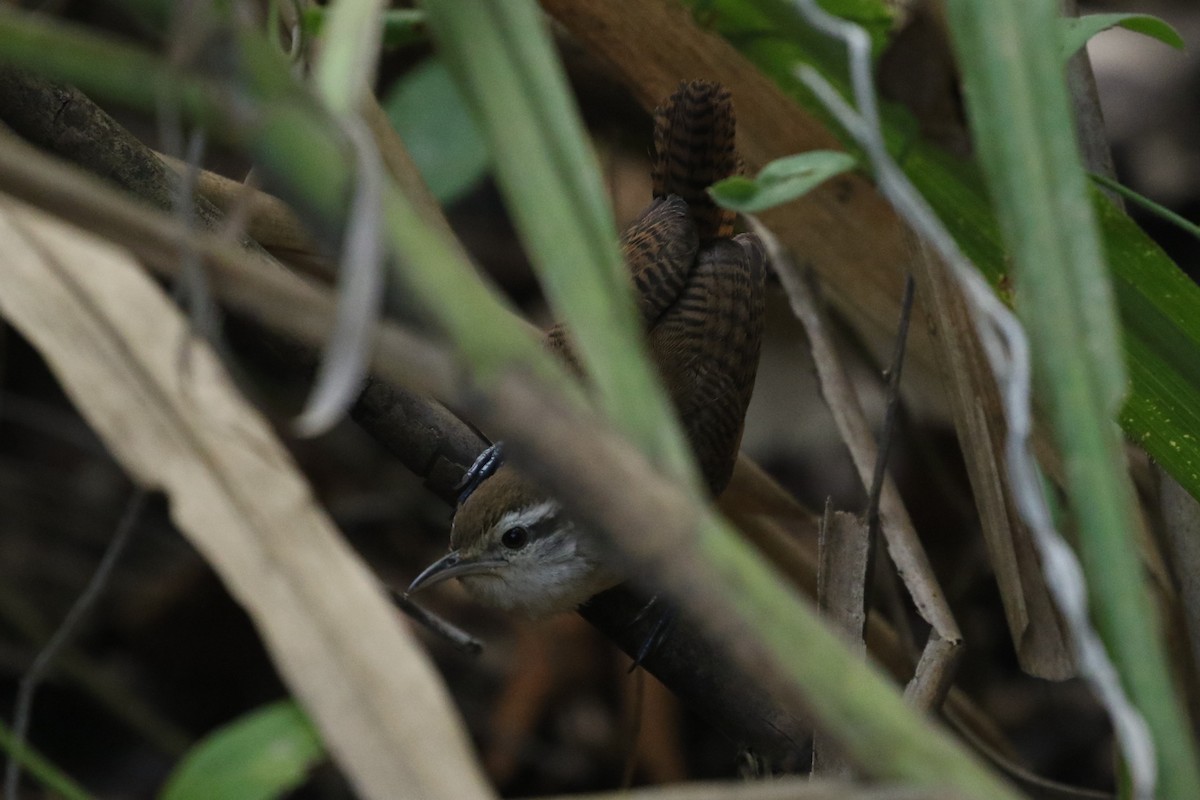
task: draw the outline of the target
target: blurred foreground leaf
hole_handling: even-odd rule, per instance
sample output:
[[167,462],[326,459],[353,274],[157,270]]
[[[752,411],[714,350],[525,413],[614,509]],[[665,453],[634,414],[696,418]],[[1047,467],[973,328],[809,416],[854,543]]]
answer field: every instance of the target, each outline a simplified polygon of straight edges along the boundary
[[[1200,290],[1135,223],[1097,191],[1093,194],[1121,321],[1126,367],[1132,387],[1119,419],[1124,430],[1195,497],[1200,498],[1200,386]],[[885,139],[909,178],[934,209],[972,261],[1007,301],[1008,257],[1000,237],[997,221],[976,163],[955,157],[926,141],[912,138],[912,116],[892,104],[881,107]],[[826,46],[810,47],[808,39],[748,35],[748,31],[762,30],[767,21],[791,15],[793,27],[804,27],[792,10],[776,0],[746,0],[742,2],[690,2],[706,24],[716,29],[802,106],[823,120],[829,116],[794,73],[801,63],[813,65],[832,80],[841,81],[843,71]],[[844,137],[837,124],[830,130]]]
[[401,135],[429,188],[440,202],[449,203],[461,196],[481,180],[488,168],[489,158],[486,144],[457,86],[442,61],[434,56],[411,70],[393,86],[383,105],[394,128]]
[[294,701],[286,700],[266,706],[243,716],[206,737],[187,754],[168,780],[161,795],[161,800],[270,800],[301,785],[314,765],[324,759],[325,752],[318,734],[307,717]]

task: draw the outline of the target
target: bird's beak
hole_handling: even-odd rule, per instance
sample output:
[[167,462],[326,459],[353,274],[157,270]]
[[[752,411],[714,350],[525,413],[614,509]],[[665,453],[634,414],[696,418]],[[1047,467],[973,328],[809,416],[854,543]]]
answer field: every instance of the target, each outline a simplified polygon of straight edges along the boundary
[[503,566],[505,562],[493,559],[474,559],[462,556],[458,551],[452,551],[429,566],[418,575],[406,590],[411,594],[419,590],[456,577],[493,571],[498,567]]

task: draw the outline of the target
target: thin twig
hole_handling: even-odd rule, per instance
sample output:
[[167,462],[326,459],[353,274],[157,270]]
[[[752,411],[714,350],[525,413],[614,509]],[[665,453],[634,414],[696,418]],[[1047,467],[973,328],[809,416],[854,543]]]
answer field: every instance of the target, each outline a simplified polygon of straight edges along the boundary
[[396,606],[412,619],[437,636],[444,639],[461,652],[474,656],[481,654],[484,646],[480,640],[414,602],[407,593],[389,588],[389,595]]
[[[883,525],[882,530],[889,552],[920,614],[933,628],[922,657],[923,671],[919,668],[906,691],[914,698],[921,698],[935,705],[944,697],[953,677],[953,668],[960,654],[961,634],[895,483],[885,475],[880,497]],[[858,395],[839,358],[814,286],[798,270],[774,234],[752,216],[747,219],[765,245],[771,264],[779,278],[795,314],[803,324],[811,346],[822,392],[849,451],[864,488],[868,489],[877,464],[878,448],[865,417]]]
[[92,577],[67,614],[62,623],[36,657],[20,682],[16,699],[12,729],[12,746],[9,752],[4,775],[4,800],[18,800],[18,784],[21,772],[21,755],[24,750],[34,697],[37,687],[109,582],[115,566],[129,541],[143,510],[148,493],[143,488],[136,488],[131,497],[112,537]]
[[897,408],[899,404],[899,388],[914,297],[915,287],[913,276],[907,275],[905,283],[900,320],[892,360],[889,369],[884,424],[879,439],[879,444],[874,474],[870,488],[866,519],[872,540],[876,536],[879,526],[879,506],[893,434]]

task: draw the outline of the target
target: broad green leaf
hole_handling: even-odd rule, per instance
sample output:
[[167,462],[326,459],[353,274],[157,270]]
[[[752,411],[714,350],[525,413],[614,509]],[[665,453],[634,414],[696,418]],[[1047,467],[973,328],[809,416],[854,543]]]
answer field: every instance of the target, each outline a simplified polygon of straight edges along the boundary
[[312,767],[325,758],[323,746],[314,727],[301,709],[290,699],[260,708],[219,729],[197,744],[183,759],[169,778],[160,796],[160,800],[268,800],[279,797],[303,783]]
[[[1200,335],[1191,321],[1200,321],[1200,291],[1141,229],[1097,192],[1095,196],[1103,241],[1122,324],[1126,367],[1133,387],[1120,417],[1122,428],[1195,497],[1200,498],[1200,427],[1200,375],[1188,367],[1200,350]],[[900,165],[947,226],[965,252],[1008,301],[1007,259],[993,212],[977,166],[913,136],[914,127],[910,114],[885,103],[882,110],[885,137],[892,152],[901,154]],[[746,35],[748,30],[767,23],[762,7],[781,13],[775,0],[708,3],[714,10],[702,19],[721,33],[787,93],[817,117],[828,120],[828,114],[793,73],[798,63],[809,63],[826,73],[828,64],[800,38],[789,42],[778,35],[768,39]],[[829,125],[852,153],[856,148],[835,123]],[[827,77],[840,75],[835,64]]]
[[1121,27],[1148,36],[1177,49],[1185,49],[1185,43],[1182,37],[1170,24],[1159,18],[1151,15],[1127,13],[1088,14],[1080,17],[1067,17],[1059,19],[1060,31],[1060,55],[1064,61],[1068,59],[1096,34],[1114,27]]
[[[721,19],[722,27],[739,18],[743,29],[742,36],[777,40],[781,42],[795,41],[800,36],[813,56],[823,60],[829,58],[844,61],[838,54],[840,48],[825,36],[797,19],[792,3],[786,0],[690,0],[689,4],[702,19]],[[819,0],[819,5],[826,11],[838,17],[857,23],[867,31],[871,39],[873,53],[878,56],[886,45],[894,24],[895,14],[884,0]]]
[[854,168],[858,162],[853,156],[841,151],[812,151],[777,159],[764,166],[754,179],[734,175],[715,184],[708,191],[722,207],[743,213],[757,213],[801,197],[829,178]]
[[384,103],[384,107],[393,125],[406,144],[418,168],[433,194],[443,203],[448,203],[460,197],[480,181],[486,173],[489,162],[487,146],[471,113],[465,104],[460,91],[440,59],[432,57],[410,71],[393,86]]

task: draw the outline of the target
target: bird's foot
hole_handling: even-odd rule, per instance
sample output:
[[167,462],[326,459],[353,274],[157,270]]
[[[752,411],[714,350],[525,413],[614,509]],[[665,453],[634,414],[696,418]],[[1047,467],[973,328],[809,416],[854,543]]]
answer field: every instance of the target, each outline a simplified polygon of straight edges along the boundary
[[631,672],[643,664],[646,660],[666,639],[676,619],[676,610],[658,595],[653,595],[638,613],[630,623],[631,626],[640,623],[652,614],[657,615],[647,636],[640,646],[629,671]]
[[498,442],[491,445],[480,454],[464,474],[462,478],[454,488],[459,492],[457,501],[458,505],[462,505],[481,483],[493,474],[503,464],[503,442]]

